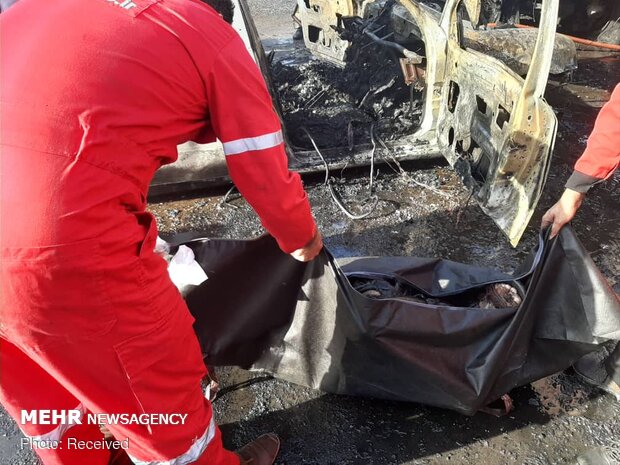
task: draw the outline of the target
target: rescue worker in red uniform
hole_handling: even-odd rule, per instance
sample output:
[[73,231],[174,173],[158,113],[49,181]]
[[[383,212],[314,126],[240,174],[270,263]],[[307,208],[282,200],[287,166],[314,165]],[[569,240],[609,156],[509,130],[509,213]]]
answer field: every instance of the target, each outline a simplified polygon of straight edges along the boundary
[[[570,222],[575,216],[589,190],[594,186],[611,177],[620,164],[620,84],[618,84],[612,94],[611,98],[600,111],[584,152],[576,163],[574,171],[566,185],[566,189],[558,202],[549,209],[542,218],[542,227],[551,227],[551,237],[556,236],[562,227]],[[612,353],[596,352],[581,359],[574,366],[575,372],[587,382],[600,388],[616,397],[620,402],[620,343]],[[620,447],[602,447],[588,451],[577,459],[577,465],[620,465]]]
[[[22,0],[0,15],[0,106],[0,363],[1,369],[0,402],[15,419],[45,465],[106,465],[110,459],[109,450],[72,447],[68,440],[101,440],[99,425],[85,422],[87,412],[114,414],[186,414],[183,424],[107,424],[116,439],[127,440],[129,457],[137,464],[272,464],[280,444],[274,435],[265,435],[236,454],[225,450],[200,383],[206,371],[187,307],[168,276],[165,261],[153,252],[157,231],[153,216],[145,210],[148,186],[157,168],[177,159],[177,145],[188,140],[207,142],[219,139],[223,144],[230,176],[284,252],[306,262],[316,256],[323,246],[299,177],[288,170],[280,125],[261,74],[237,33],[208,6],[198,0]],[[23,420],[20,414],[37,410],[78,411],[81,421],[42,424]]]

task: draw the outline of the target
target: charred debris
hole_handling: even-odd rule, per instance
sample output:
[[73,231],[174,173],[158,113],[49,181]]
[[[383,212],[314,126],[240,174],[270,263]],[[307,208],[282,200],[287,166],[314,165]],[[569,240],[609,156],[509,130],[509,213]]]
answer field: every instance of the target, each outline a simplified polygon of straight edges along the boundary
[[392,24],[391,11],[395,2],[390,0],[371,18],[344,18],[338,31],[342,38],[351,44],[347,50],[343,62],[337,63],[313,57],[299,42],[292,53],[272,56],[271,76],[281,109],[287,135],[294,149],[312,150],[312,143],[306,132],[310,133],[319,148],[343,148],[352,151],[354,146],[371,143],[371,126],[378,139],[389,141],[412,134],[418,129],[422,113],[423,92],[421,83],[406,83],[400,61],[409,50],[424,55],[424,42],[415,38],[403,44],[394,41],[395,32]]
[[[426,52],[421,30],[403,6],[395,0],[369,3],[363,17],[340,17],[334,25],[326,16],[323,28],[336,30],[345,51],[342,56],[321,54],[317,57],[297,39],[292,51],[271,54],[270,75],[288,138],[294,151],[312,150],[312,144],[306,134],[306,128],[321,149],[343,148],[353,152],[354,146],[371,145],[371,125],[378,139],[385,141],[395,141],[414,134],[420,125],[423,111]],[[537,30],[473,28],[466,18],[466,12],[462,9],[463,22],[462,33],[465,46],[494,57],[523,77],[528,72],[537,35]],[[576,67],[576,48],[570,39],[557,34],[550,73],[557,75],[572,72]],[[443,3],[422,0],[440,20]],[[316,28],[308,28],[309,34]]]
[[411,284],[396,277],[371,277],[353,274],[349,277],[349,281],[355,290],[370,299],[381,299],[400,298],[408,301],[432,305],[454,307],[464,307],[484,309],[517,308],[522,302],[522,296],[525,290],[516,288],[516,284],[500,283],[489,284],[480,289],[471,290],[457,295],[440,298],[430,296],[421,291]]

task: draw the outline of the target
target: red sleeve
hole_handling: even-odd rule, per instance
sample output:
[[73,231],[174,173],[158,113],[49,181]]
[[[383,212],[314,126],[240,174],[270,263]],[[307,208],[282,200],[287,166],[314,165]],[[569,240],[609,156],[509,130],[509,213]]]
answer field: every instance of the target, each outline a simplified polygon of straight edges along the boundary
[[241,193],[257,213],[266,229],[278,242],[283,251],[291,252],[306,245],[315,234],[316,228],[307,197],[298,174],[290,172],[282,136],[280,121],[273,108],[271,98],[259,69],[248,53],[241,38],[236,33],[229,43],[223,47],[208,73],[204,76],[209,115],[215,134],[223,144],[230,176]]
[[605,104],[598,115],[594,128],[588,140],[587,148],[575,165],[575,172],[567,184],[567,187],[584,193],[592,184],[608,178],[620,164],[620,84],[618,84],[612,94],[610,101]]

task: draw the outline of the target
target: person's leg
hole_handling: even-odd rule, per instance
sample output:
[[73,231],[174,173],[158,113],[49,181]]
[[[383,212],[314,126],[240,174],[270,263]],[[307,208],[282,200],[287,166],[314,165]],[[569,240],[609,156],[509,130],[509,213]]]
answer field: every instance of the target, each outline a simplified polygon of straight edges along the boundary
[[[142,325],[137,325],[130,313],[125,320],[120,314],[114,330],[104,336],[66,341],[48,347],[36,359],[92,412],[110,414],[157,415],[139,424],[126,424],[112,421],[106,426],[118,441],[127,441],[127,453],[135,463],[192,463],[198,465],[237,465],[240,461],[235,454],[224,449],[221,442],[219,431],[214,421],[210,404],[205,398],[201,388],[201,380],[206,373],[201,351],[192,326],[193,320],[176,289],[157,296],[169,311],[164,317],[146,318]],[[137,308],[142,312],[157,312],[157,308],[149,308],[148,302],[155,302],[146,296],[140,296],[147,304]],[[133,316],[139,320],[144,316]]]
[[605,366],[608,374],[611,379],[618,385],[620,385],[620,343],[618,343],[615,348],[607,358],[605,361]]
[[219,431],[214,421],[210,404],[201,390],[201,380],[206,373],[200,349],[192,326],[193,320],[179,296],[176,309],[158,324],[129,338],[125,338],[113,345],[113,353],[117,361],[116,366],[120,371],[115,375],[115,383],[124,390],[125,396],[119,392],[115,399],[107,398],[97,410],[112,413],[124,413],[174,415],[173,419],[176,424],[127,425],[109,424],[108,428],[118,441],[128,439],[129,445],[127,452],[136,463],[159,461],[165,463],[170,462],[218,465],[237,465],[240,461],[235,454],[223,448]]
[[[191,316],[180,313],[144,334],[115,345],[111,350],[101,343],[101,350],[90,344],[61,344],[48,348],[39,360],[81,398],[81,402],[37,364],[11,343],[2,339],[1,347],[2,379],[0,393],[1,402],[18,423],[29,439],[25,445],[32,445],[45,465],[106,465],[110,457],[109,450],[93,450],[68,445],[66,441],[101,441],[103,437],[96,420],[89,420],[87,409],[99,413],[110,413],[175,415],[174,424],[119,425],[112,422],[106,426],[119,441],[127,440],[127,452],[135,463],[179,461],[199,465],[238,465],[239,457],[223,448],[219,431],[213,420],[210,404],[203,396],[200,386],[200,380],[205,372],[197,342],[191,326]],[[87,414],[81,417],[82,425],[36,425],[31,422],[21,423],[21,410],[80,410]],[[59,441],[59,447],[45,449],[50,441]]]
[[620,386],[617,381],[620,373],[618,369],[620,361],[620,349],[617,345],[613,351],[607,347],[603,347],[596,351],[586,355],[576,362],[573,366],[574,372],[589,384],[595,386],[612,395],[620,402]]
[[[583,379],[589,383],[615,396],[620,402],[620,342],[611,353],[607,349],[587,355],[577,362],[574,367],[576,373]],[[620,443],[616,443],[587,450],[576,459],[575,465],[620,465]]]
[[104,438],[97,425],[80,424],[40,425],[29,422],[22,423],[21,419],[22,411],[61,410],[79,410],[83,413],[83,407],[80,402],[23,352],[9,341],[0,338],[0,402],[15,420],[26,437],[21,440],[20,447],[33,449],[41,459],[44,465],[107,465],[110,457],[109,451],[104,449],[94,450],[82,449],[74,450],[67,448],[67,438],[73,438],[85,441],[96,441]]
[[[74,409],[79,403],[87,411],[99,414],[126,414],[128,419],[143,418],[147,420],[123,424],[112,420],[107,426],[117,440],[125,440],[128,444],[127,452],[136,462],[187,463],[218,465],[238,465],[238,455],[223,449],[217,427],[213,421],[211,407],[201,391],[201,380],[206,371],[198,341],[192,327],[193,320],[181,296],[168,277],[165,262],[150,251],[138,256],[130,250],[107,257],[95,240],[59,246],[39,247],[5,250],[0,271],[0,308],[2,312],[2,336],[27,354],[40,369],[68,399],[59,408]],[[19,387],[32,396],[42,395],[37,385],[16,368],[2,374],[3,390],[7,395],[5,401],[14,415],[23,407],[9,397]],[[30,435],[49,432],[36,427]],[[95,426],[102,421],[86,419]],[[145,414],[157,415],[155,419],[145,418]],[[166,422],[171,417],[175,423]]]

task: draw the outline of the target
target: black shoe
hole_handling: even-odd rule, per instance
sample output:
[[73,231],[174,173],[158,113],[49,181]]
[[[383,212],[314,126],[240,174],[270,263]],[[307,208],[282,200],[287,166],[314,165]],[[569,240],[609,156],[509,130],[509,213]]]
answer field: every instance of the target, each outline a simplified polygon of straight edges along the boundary
[[240,465],[272,465],[274,462],[279,452],[280,446],[280,442],[276,434],[270,433],[261,436],[243,447],[236,452],[240,459]]
[[620,386],[610,378],[605,368],[604,363],[609,354],[606,350],[601,350],[587,355],[583,357],[577,362],[573,366],[574,371],[587,383],[597,387],[606,392],[613,395],[620,403]]
[[577,458],[575,465],[620,465],[620,448],[612,447],[600,447],[589,450]]

